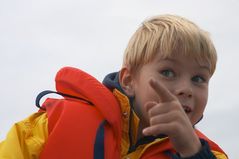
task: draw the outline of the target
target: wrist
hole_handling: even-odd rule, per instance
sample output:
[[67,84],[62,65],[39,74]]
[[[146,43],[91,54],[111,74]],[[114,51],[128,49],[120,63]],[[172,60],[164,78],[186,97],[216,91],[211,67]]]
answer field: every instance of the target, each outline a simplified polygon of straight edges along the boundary
[[187,157],[192,156],[197,153],[201,150],[202,146],[200,139],[196,136],[191,144],[188,144],[187,149],[186,149],[183,151],[179,152],[179,153],[182,158],[186,158]]
[[201,146],[200,150],[196,153],[190,156],[186,157],[184,157],[180,155],[177,155],[182,159],[206,159],[204,158],[211,159],[216,159],[213,153],[212,153],[210,148],[207,142],[208,141],[206,141],[202,139],[200,139]]

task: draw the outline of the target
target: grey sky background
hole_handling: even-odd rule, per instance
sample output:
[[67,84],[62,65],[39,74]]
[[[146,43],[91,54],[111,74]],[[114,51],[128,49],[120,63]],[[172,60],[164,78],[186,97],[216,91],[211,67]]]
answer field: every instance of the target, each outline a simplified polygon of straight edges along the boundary
[[165,13],[181,15],[191,20],[210,33],[218,52],[218,63],[216,72],[210,82],[209,99],[203,121],[198,124],[198,128],[223,148],[232,159],[239,158],[239,118],[238,114],[239,110],[239,97],[238,93],[239,87],[239,61],[239,46],[238,42],[239,32],[239,1],[233,0],[167,0],[99,0],[43,0],[39,1],[31,0],[0,0],[0,7],[0,106],[0,140],[4,139],[7,132],[14,123],[25,118],[38,110],[34,105],[36,95],[43,90],[49,89],[54,90],[54,78],[57,71],[64,66],[72,66],[80,68],[94,76],[101,81],[106,74],[120,69],[124,50],[130,37],[138,27],[142,21],[151,16]]

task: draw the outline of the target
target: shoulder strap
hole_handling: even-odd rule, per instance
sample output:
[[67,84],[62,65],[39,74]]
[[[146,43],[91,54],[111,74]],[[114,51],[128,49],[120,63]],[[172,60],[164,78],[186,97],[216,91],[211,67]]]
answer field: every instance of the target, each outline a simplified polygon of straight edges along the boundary
[[104,120],[100,125],[97,131],[95,143],[94,148],[94,159],[104,159],[104,150],[105,152],[104,148],[105,150],[104,145],[104,126],[106,121]]
[[36,107],[37,107],[42,110],[46,110],[42,105],[41,107],[40,102],[41,98],[47,95],[52,93],[60,95],[64,97],[67,97],[76,99],[83,100],[88,103],[88,104],[93,105],[90,101],[88,101],[85,99],[78,97],[66,94],[59,92],[48,90],[44,90],[46,91],[42,91],[41,94],[40,92],[36,98],[35,103]]

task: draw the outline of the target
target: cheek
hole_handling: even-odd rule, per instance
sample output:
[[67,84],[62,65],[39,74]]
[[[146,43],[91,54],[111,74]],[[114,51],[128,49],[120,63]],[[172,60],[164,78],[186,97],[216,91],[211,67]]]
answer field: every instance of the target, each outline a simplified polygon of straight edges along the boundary
[[202,116],[206,106],[207,102],[208,96],[207,92],[206,92],[204,93],[199,94],[195,100],[195,111],[193,116],[191,120],[194,124],[199,121]]
[[150,86],[145,83],[143,84],[145,85],[141,85],[135,89],[135,98],[134,109],[139,117],[141,121],[143,124],[144,125],[148,123],[148,114],[146,110],[146,106],[147,102],[156,101],[158,101],[157,96],[155,92]]
[[149,83],[150,79],[151,78],[144,78],[139,80],[141,81],[136,85],[135,86],[135,96],[137,100],[138,104],[142,105],[141,106],[141,107],[147,103],[149,101],[156,100],[154,96],[155,96],[156,93],[150,85]]
[[149,120],[148,119],[148,114],[145,107],[145,100],[141,97],[140,99],[140,96],[135,96],[134,107],[133,105],[134,109],[135,113],[136,113],[140,120],[141,125],[144,127],[148,125],[149,124],[147,124]]
[[206,90],[205,92],[198,95],[198,100],[197,98],[198,102],[199,107],[198,105],[199,108],[197,109],[201,109],[199,110],[204,111],[205,108],[207,103],[208,97],[208,93]]

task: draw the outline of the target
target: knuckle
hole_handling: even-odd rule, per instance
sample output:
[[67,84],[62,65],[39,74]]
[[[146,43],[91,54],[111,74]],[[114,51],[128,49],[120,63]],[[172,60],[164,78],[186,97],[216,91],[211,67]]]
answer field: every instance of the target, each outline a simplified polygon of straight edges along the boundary
[[153,118],[150,118],[150,124],[152,125],[156,124],[156,120],[155,117],[151,117]]
[[148,113],[148,114],[150,118],[153,114],[152,110],[149,110]]

